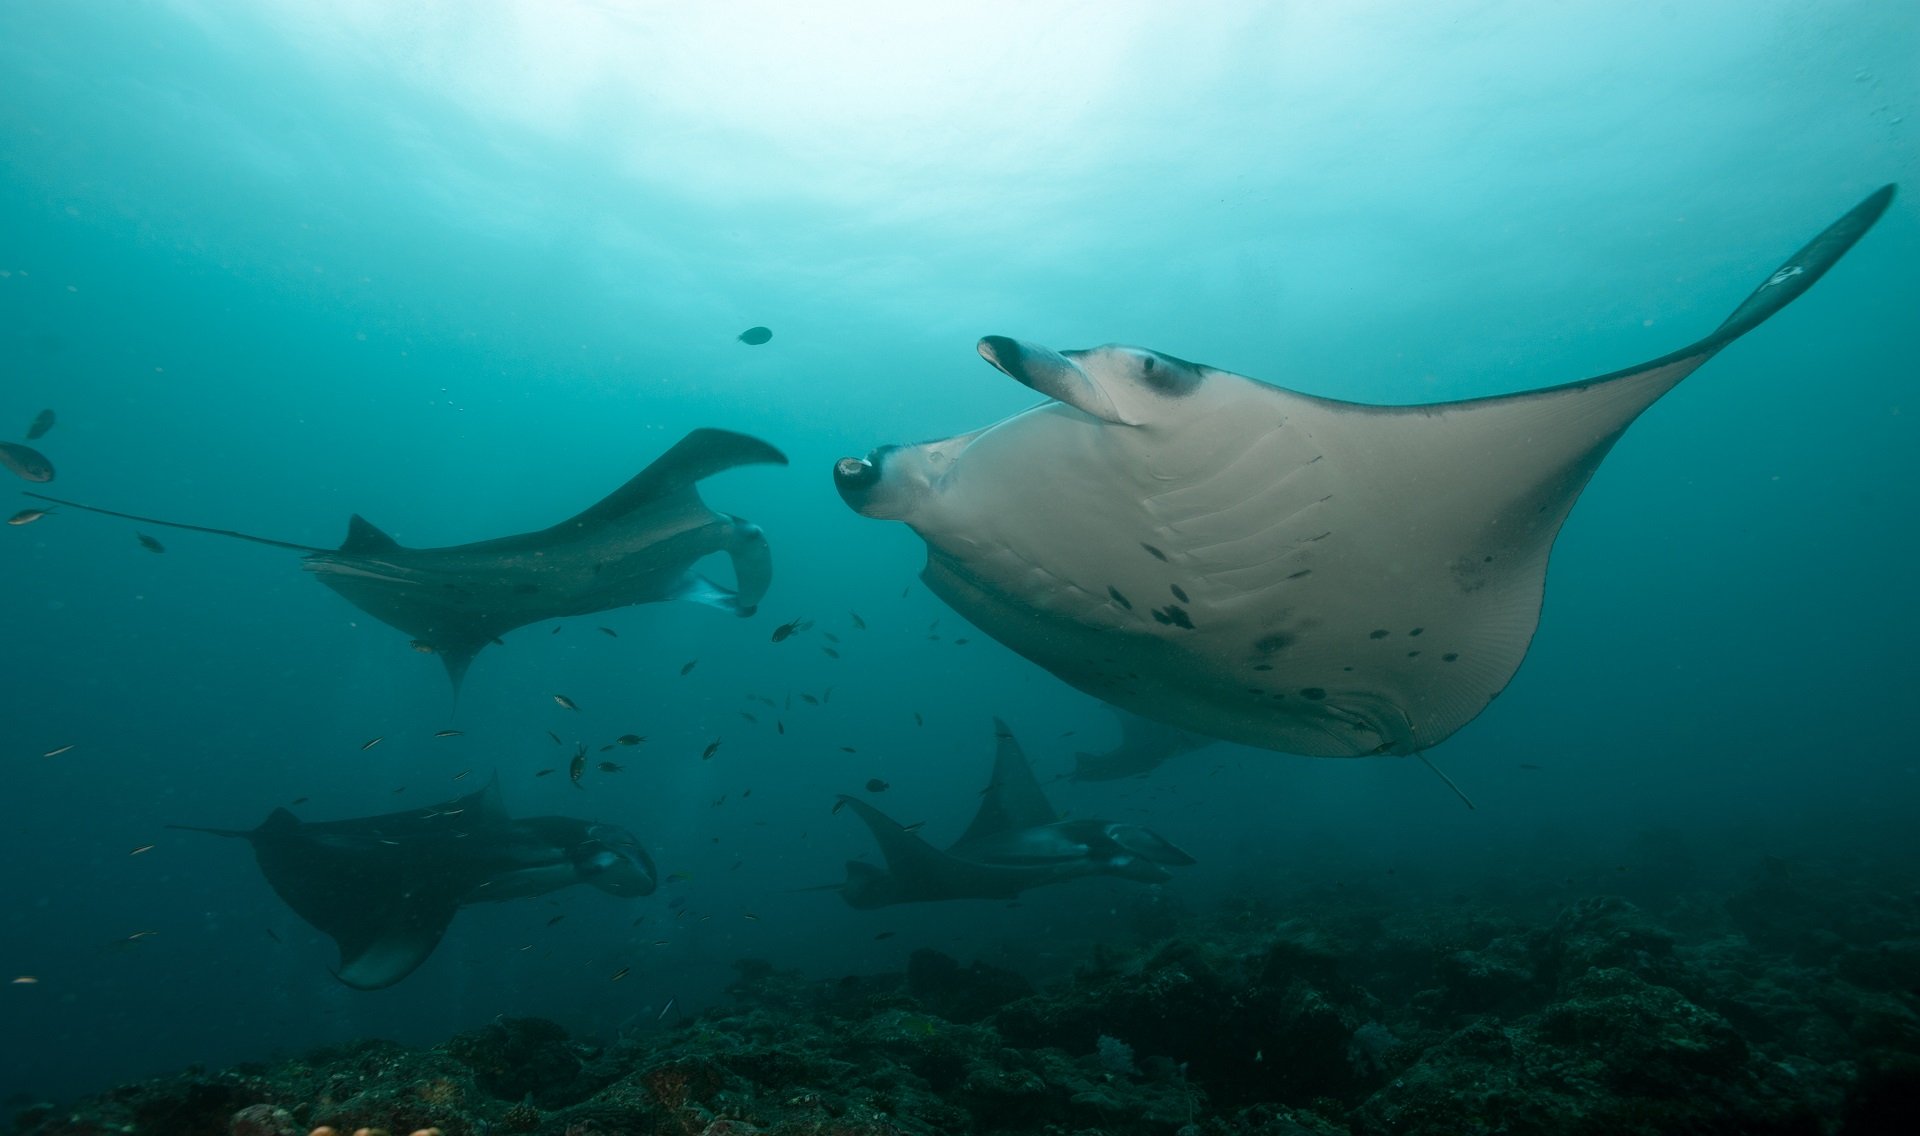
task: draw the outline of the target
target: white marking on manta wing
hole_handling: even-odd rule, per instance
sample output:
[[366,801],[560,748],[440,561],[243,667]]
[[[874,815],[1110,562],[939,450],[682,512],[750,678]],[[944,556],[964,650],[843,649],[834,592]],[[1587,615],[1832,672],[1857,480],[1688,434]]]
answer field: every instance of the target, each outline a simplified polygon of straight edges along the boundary
[[365,566],[365,562],[349,562],[334,560],[309,560],[309,568],[317,574],[335,574],[395,583],[405,583],[412,582],[413,578],[397,569],[387,572],[376,571],[369,567]]

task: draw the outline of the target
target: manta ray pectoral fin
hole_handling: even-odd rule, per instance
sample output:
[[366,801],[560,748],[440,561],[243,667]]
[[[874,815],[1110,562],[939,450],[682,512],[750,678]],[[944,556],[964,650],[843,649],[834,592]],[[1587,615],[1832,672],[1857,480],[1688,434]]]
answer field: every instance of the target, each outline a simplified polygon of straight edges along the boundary
[[1788,259],[1756,289],[1703,344],[1724,345],[1756,327],[1812,287],[1883,215],[1896,194],[1896,185],[1888,184],[1875,191]]
[[399,543],[358,514],[350,516],[347,535],[338,551],[343,553],[367,555],[400,550]]
[[341,951],[341,962],[334,974],[342,982],[357,989],[374,990],[394,985],[412,973],[433,953],[457,910],[457,904],[442,902],[409,910],[402,919],[369,935],[334,936]]
[[728,515],[733,528],[724,549],[732,560],[737,588],[732,599],[735,611],[743,617],[753,614],[771,584],[773,569],[768,541],[759,527],[739,517]]
[[983,796],[978,812],[967,829],[948,851],[952,851],[1006,832],[1048,826],[1058,819],[1040,787],[1029,762],[1006,722],[996,716],[994,723],[996,734],[996,753],[992,779]]
[[667,504],[699,504],[696,482],[737,466],[749,464],[788,464],[786,457],[770,444],[747,435],[713,428],[694,429],[632,479],[599,502],[554,529],[574,532],[582,527],[602,525],[644,509]]

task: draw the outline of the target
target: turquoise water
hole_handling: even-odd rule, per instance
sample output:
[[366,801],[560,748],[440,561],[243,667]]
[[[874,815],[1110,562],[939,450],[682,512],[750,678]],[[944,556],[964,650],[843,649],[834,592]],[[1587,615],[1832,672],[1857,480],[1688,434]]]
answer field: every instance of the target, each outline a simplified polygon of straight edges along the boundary
[[[370,1033],[426,1042],[502,1013],[537,1013],[603,1035],[707,1003],[746,955],[826,974],[895,967],[916,944],[1056,972],[1157,905],[1193,910],[1284,884],[1396,877],[1412,903],[1502,875],[1622,866],[1670,832],[1711,865],[1839,845],[1912,860],[1914,649],[1916,258],[1914,121],[1920,15],[1902,4],[1340,6],[956,5],[881,16],[864,7],[178,3],[0,6],[0,425],[53,408],[54,493],[118,509],[330,547],[358,511],[408,545],[450,544],[547,526],[597,500],[698,425],[765,437],[792,460],[710,480],[705,499],[766,529],[777,577],[755,619],[666,603],[530,627],[479,657],[455,714],[439,664],[305,577],[294,554],[63,511],[2,534],[7,610],[0,976],[33,975],[0,997],[2,1089],[58,1095],[190,1061],[226,1062]],[[877,776],[893,786],[875,802],[944,843],[965,824],[988,770],[995,714],[1021,735],[1044,781],[1117,734],[1105,709],[964,624],[916,582],[923,548],[907,529],[854,516],[829,480],[836,457],[977,428],[1035,401],[973,354],[976,337],[999,333],[1066,347],[1125,341],[1342,400],[1412,403],[1525,390],[1631,365],[1703,336],[1793,249],[1886,181],[1910,187],[1877,228],[1819,287],[1660,402],[1615,448],[1565,528],[1533,653],[1499,703],[1432,755],[1479,803],[1471,813],[1413,761],[1321,761],[1216,745],[1135,781],[1047,788],[1072,813],[1149,823],[1200,861],[1156,893],[1115,880],[1062,886],[1019,908],[981,902],[857,912],[819,891],[872,841],[832,800]],[[337,985],[332,947],[273,898],[242,847],[163,826],[249,827],[289,800],[315,820],[437,801],[499,772],[510,811],[612,819],[637,831],[672,882],[630,903],[582,889],[464,912],[425,968],[378,994]],[[649,739],[618,774],[535,778],[571,749],[633,731]],[[815,629],[775,645],[771,629],[796,618]]]

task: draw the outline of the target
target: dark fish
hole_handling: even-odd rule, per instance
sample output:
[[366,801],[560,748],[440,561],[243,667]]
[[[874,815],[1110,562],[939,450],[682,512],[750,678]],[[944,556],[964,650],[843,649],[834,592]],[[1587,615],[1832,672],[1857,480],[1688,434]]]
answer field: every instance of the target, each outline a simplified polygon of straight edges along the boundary
[[566,918],[566,914],[562,913],[554,916],[549,919],[546,924],[549,927],[554,926]]
[[8,519],[7,524],[14,526],[20,526],[32,523],[46,516],[52,510],[46,510],[35,508],[25,508],[14,514]]
[[793,635],[811,627],[811,621],[798,618],[775,628],[771,636],[771,641],[775,643],[782,642]]
[[924,727],[924,722],[923,717],[921,713],[916,711],[912,714],[917,727]]
[[410,640],[410,644],[411,649],[418,653],[431,654],[437,653],[435,647],[431,644],[418,639]]
[[777,720],[776,723],[777,733],[783,736],[785,732],[784,723],[785,722]]
[[689,675],[700,661],[696,658],[687,662],[681,667],[679,672],[681,676]]
[[866,790],[871,793],[879,793],[888,790],[890,787],[889,783],[879,778],[871,778],[866,784]]
[[551,730],[547,731],[547,733],[554,745],[559,745],[563,744],[561,738]]
[[832,644],[838,644],[840,641],[839,637],[830,632],[822,631],[822,637]]
[[609,760],[599,762],[597,768],[604,773],[617,773],[623,771],[623,766],[615,762]]
[[822,647],[823,653],[832,658],[837,659],[841,657],[839,652],[833,648],[829,647]]
[[158,540],[149,535],[137,532],[136,536],[140,546],[152,553],[161,554],[166,552],[165,546]]
[[736,713],[746,722],[757,725],[758,721],[757,717],[750,712],[742,710]]
[[471,770],[464,770],[452,777],[452,780],[457,781],[463,780],[470,775]]
[[836,814],[848,803],[848,798],[844,797],[839,797],[831,809],[831,813]]
[[863,618],[856,612],[849,612],[849,614],[852,625],[855,629],[863,631],[867,629],[867,625]]
[[768,697],[763,695],[750,693],[747,696],[749,700],[758,702],[766,706],[771,709],[779,709],[778,705],[775,701]]
[[289,807],[295,807],[307,803],[311,798],[303,796],[293,800],[289,803]]
[[283,942],[280,936],[270,928],[264,928],[265,933],[271,940],[277,944]]
[[625,746],[637,746],[643,743],[647,740],[644,736],[629,734],[622,734],[616,741],[618,745]]
[[599,752],[607,752],[616,748],[616,744],[612,743],[599,746]]
[[500,637],[496,636],[490,641],[493,645],[505,647],[504,640]]
[[851,754],[857,752],[856,748],[851,746],[843,746],[845,745],[839,747],[840,751]]
[[874,937],[875,941],[883,941],[894,936],[896,933],[892,931],[883,931],[878,933]]
[[753,326],[744,331],[737,337],[740,342],[752,346],[762,345],[770,341],[772,334],[771,330],[764,326]]
[[558,635],[562,630],[564,625],[555,625],[550,632],[551,635]]
[[26,437],[29,441],[38,439],[48,433],[55,424],[56,418],[54,411],[50,409],[43,409],[34,418],[27,429]]
[[810,694],[802,693],[800,696],[803,701],[810,705],[819,705],[819,699]]
[[432,736],[435,738],[448,738],[462,736],[463,731],[456,729],[447,729],[435,732]]
[[50,461],[42,454],[30,447],[8,442],[0,442],[0,466],[28,481],[45,483],[53,480],[55,475]]
[[565,709],[578,712],[579,708],[575,702],[567,696],[560,694],[556,694],[552,696],[555,703]]
[[587,747],[583,744],[578,744],[575,752],[569,763],[569,778],[575,786],[579,787],[587,765]]
[[614,630],[608,627],[600,626],[598,630],[609,637],[618,638],[618,633]]
[[359,748],[363,751],[369,750],[379,743],[383,740],[383,736],[376,736],[363,743]]
[[721,739],[716,739],[707,745],[702,754],[702,760],[707,760],[714,756],[721,746]]
[[557,771],[551,768],[547,768],[536,771],[534,775],[537,778],[547,777]]
[[956,638],[953,642],[955,646],[962,646],[967,644],[970,640],[964,636],[960,638]]

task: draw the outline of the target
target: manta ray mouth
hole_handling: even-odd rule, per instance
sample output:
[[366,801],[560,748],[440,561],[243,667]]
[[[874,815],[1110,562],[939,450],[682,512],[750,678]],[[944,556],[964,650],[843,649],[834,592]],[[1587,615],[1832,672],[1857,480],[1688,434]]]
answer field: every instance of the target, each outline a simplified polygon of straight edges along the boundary
[[884,455],[881,450],[875,450],[866,458],[845,457],[838,460],[834,468],[835,485],[844,502],[855,511],[863,513],[873,494],[883,481],[882,459]]

